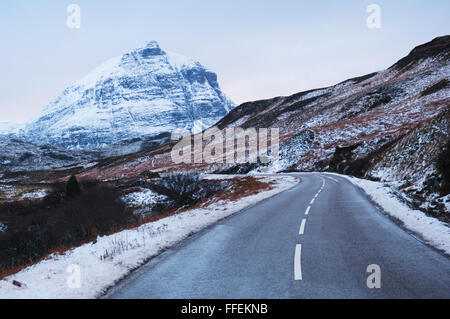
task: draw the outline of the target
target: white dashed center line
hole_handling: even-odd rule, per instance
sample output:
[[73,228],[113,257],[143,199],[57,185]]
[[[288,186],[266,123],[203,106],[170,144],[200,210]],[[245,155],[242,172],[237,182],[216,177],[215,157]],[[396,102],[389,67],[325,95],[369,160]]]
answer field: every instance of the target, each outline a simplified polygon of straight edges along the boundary
[[311,206],[308,206],[305,212],[305,215],[309,215],[308,214],[310,210]]
[[297,244],[296,247],[295,251],[294,264],[294,276],[295,280],[302,280],[301,263],[301,244]]
[[303,235],[304,233],[305,226],[306,220],[306,218],[304,218],[304,220],[303,218],[300,226],[299,235]]
[[[302,280],[301,263],[301,244],[297,244],[295,249],[294,264],[294,276],[295,280]],[[325,180],[326,179],[322,178],[322,186],[311,200],[309,206],[306,208],[305,215],[308,215],[311,208],[311,206],[315,201],[318,196],[323,189],[325,185]],[[301,223],[299,231],[299,235],[303,235],[305,230],[306,220],[306,218],[303,218],[301,222]]]

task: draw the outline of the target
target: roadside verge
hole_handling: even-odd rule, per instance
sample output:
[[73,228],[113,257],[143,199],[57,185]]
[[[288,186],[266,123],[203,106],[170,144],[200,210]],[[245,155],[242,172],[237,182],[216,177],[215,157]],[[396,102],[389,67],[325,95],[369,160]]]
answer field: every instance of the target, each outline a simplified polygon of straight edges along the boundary
[[[94,298],[102,294],[105,289],[124,277],[131,271],[146,263],[148,260],[193,234],[211,225],[220,220],[246,208],[295,186],[299,181],[297,177],[286,175],[272,175],[257,178],[266,183],[270,183],[271,188],[239,199],[219,199],[206,206],[192,209],[152,222],[144,224],[136,228],[122,231],[108,236],[98,237],[95,241],[70,250],[61,255],[53,254],[46,259],[0,281],[0,298]],[[232,178],[235,176],[222,176],[221,178]],[[23,287],[16,286],[19,282]]]

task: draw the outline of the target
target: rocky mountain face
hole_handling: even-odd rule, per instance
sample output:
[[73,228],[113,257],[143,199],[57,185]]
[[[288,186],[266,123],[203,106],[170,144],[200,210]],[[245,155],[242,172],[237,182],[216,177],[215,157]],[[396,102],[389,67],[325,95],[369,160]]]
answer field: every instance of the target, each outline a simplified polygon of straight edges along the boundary
[[[130,148],[135,152],[147,138],[160,134],[169,133],[178,128],[191,129],[195,121],[201,120],[205,126],[214,124],[235,106],[220,90],[216,74],[204,67],[198,61],[173,53],[162,51],[157,42],[153,41],[145,46],[108,61],[93,71],[80,81],[68,88],[30,121],[20,128],[7,124],[0,125],[0,133],[13,133],[20,138],[34,143],[55,145],[70,149],[90,150],[103,148],[115,143],[126,144],[125,139],[135,144],[140,138],[143,142]],[[116,154],[122,152],[115,149]],[[123,151],[128,152],[126,146]]]

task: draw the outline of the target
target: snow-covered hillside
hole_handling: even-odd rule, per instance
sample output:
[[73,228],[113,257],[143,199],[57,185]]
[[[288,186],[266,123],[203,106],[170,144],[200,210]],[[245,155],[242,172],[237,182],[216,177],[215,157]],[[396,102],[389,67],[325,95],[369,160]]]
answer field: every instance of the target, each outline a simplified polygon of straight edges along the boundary
[[163,51],[155,41],[151,41],[147,45],[110,60],[101,65],[75,84],[69,87],[22,128],[9,124],[0,124],[0,134],[13,133],[26,140],[40,144],[52,144],[71,149],[96,149],[122,141],[151,136],[172,131],[178,128],[191,129],[195,120],[201,120],[204,125],[212,125],[229,112],[235,105],[220,91],[216,74],[202,66],[199,62],[181,55]]
[[441,175],[436,168],[436,161],[450,135],[450,119],[449,115],[450,97],[450,36],[443,36],[414,48],[410,54],[385,70],[345,81],[330,87],[302,92],[286,97],[279,97],[267,100],[244,103],[233,110],[218,123],[220,128],[237,127],[279,127],[281,146],[281,166],[274,168],[282,170],[290,169],[304,171],[331,171],[393,183],[413,197],[412,204],[416,207],[438,216],[448,210],[445,202],[448,198]]

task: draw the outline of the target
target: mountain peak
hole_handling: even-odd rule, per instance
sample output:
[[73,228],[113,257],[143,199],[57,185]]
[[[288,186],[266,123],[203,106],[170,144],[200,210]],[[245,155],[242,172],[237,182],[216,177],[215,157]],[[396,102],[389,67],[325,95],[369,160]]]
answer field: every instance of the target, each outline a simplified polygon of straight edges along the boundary
[[159,43],[157,41],[153,40],[152,40],[148,42],[145,47],[148,48],[160,48],[159,45]]
[[165,53],[159,46],[159,45],[157,41],[151,40],[153,41],[148,42],[145,47],[141,50],[140,51],[141,56],[144,58],[148,58],[152,56],[164,55]]

